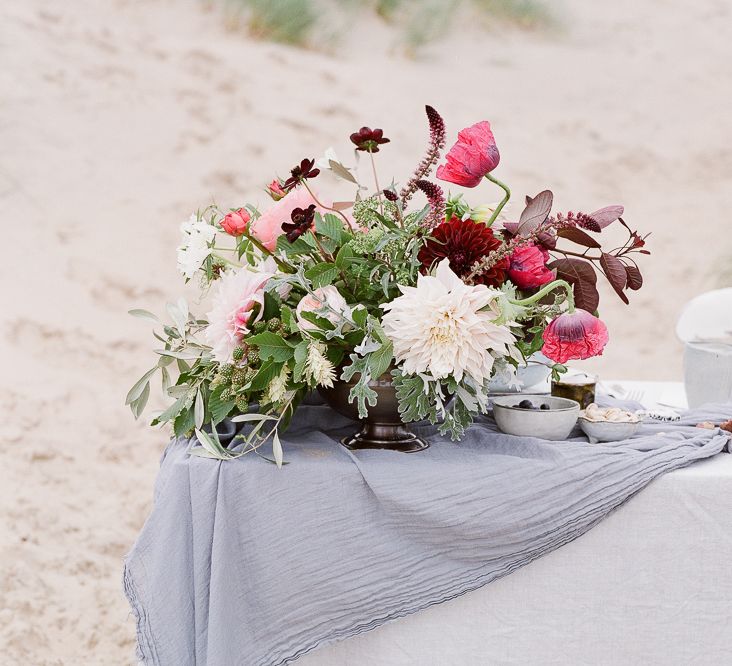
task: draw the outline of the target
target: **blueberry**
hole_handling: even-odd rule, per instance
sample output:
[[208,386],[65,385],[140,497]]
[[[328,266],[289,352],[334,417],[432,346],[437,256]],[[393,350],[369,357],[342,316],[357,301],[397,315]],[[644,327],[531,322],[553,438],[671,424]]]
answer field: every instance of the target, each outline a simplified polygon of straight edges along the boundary
[[534,405],[533,404],[530,400],[525,399],[521,401],[520,401],[517,406],[521,409],[535,409]]
[[549,410],[550,408],[550,406],[546,403],[542,403],[540,407],[541,410]]

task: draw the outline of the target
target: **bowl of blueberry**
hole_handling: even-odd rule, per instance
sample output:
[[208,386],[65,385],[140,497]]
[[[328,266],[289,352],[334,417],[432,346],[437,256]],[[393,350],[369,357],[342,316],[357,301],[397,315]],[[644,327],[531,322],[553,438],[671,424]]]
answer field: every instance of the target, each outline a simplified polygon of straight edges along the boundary
[[504,433],[518,436],[535,437],[548,440],[563,440],[567,438],[577,422],[580,410],[579,403],[574,400],[546,395],[533,395],[519,394],[517,395],[496,397],[493,402],[494,417],[499,429]]

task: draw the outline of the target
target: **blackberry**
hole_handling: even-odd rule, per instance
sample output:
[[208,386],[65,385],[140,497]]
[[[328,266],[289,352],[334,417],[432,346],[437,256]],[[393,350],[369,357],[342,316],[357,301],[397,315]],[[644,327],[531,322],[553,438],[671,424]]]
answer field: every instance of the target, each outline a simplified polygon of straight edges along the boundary
[[235,361],[239,361],[243,359],[246,353],[246,351],[244,347],[239,346],[234,349],[233,354],[233,358]]
[[234,394],[231,388],[225,388],[221,393],[220,397],[223,402],[230,400],[234,397]]
[[[235,368],[232,364],[226,364],[221,366],[219,373],[223,378],[227,379],[231,379],[233,373]],[[234,354],[236,357],[236,349]]]
[[252,328],[254,333],[257,334],[264,332],[266,330],[267,324],[266,322],[260,320],[254,324]]
[[267,322],[267,329],[271,332],[276,332],[281,327],[282,323],[280,319],[276,317],[274,317]]
[[241,387],[246,383],[247,379],[247,370],[243,369],[236,369],[233,373],[231,378],[232,386],[237,387]]
[[249,367],[245,372],[246,382],[248,382],[252,380],[256,375],[258,371],[258,369],[253,367]]
[[249,405],[249,399],[245,396],[239,396],[236,400],[236,407],[240,412],[245,413],[248,411]]
[[250,348],[248,355],[248,357],[250,364],[255,364],[259,362],[260,360],[260,356],[259,351],[258,349]]

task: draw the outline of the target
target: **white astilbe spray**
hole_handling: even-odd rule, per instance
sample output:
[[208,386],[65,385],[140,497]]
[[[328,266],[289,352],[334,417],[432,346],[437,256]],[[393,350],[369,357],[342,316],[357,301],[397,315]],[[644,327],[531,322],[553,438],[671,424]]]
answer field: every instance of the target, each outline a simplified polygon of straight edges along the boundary
[[427,373],[437,380],[452,376],[458,383],[467,375],[480,386],[491,376],[495,358],[511,355],[514,350],[515,338],[508,325],[495,323],[501,316],[499,301],[501,291],[482,285],[467,285],[450,269],[448,259],[442,259],[434,276],[420,275],[416,287],[400,286],[402,295],[381,307],[387,311],[381,321],[387,337],[393,342],[395,357],[405,375]]
[[310,383],[328,388],[332,388],[336,376],[333,364],[329,361],[325,355],[326,348],[325,344],[319,341],[314,340],[309,343],[305,367],[305,374]]
[[288,397],[287,384],[291,370],[286,366],[284,366],[279,374],[272,379],[263,395],[262,402],[266,404],[273,404],[281,402]]

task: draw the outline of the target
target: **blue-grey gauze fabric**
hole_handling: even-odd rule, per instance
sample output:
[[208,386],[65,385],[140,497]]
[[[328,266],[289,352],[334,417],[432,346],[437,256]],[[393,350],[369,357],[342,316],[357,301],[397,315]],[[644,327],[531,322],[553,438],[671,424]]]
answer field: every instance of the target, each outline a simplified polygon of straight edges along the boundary
[[428,450],[414,454],[379,451],[348,452],[337,441],[355,426],[325,406],[302,406],[282,440],[287,464],[281,469],[252,453],[226,463],[188,455],[189,440],[172,440],[164,454],[156,484],[153,510],[125,562],[124,587],[137,621],[138,653],[146,666],[273,666],[287,663],[323,644],[352,636],[482,586],[577,538],[659,475],[724,451],[730,433],[693,427],[700,421],[720,422],[732,418],[732,404],[710,406],[687,413],[680,422],[645,424],[632,440],[591,446],[578,430],[573,439],[559,443],[500,434],[490,418],[481,419],[458,444],[437,435],[432,427],[419,425],[413,429],[432,443]]

